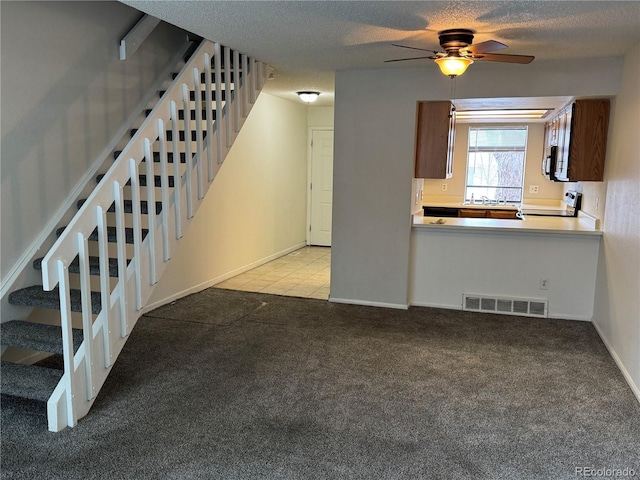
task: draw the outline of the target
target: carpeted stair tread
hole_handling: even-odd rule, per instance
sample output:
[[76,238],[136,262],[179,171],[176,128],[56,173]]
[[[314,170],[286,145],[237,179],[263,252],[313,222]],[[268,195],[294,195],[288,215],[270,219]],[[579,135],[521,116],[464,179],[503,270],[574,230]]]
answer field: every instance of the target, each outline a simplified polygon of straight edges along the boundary
[[[2,339],[2,345],[25,349],[61,354],[63,353],[62,336],[62,329],[60,326],[43,324],[17,320],[14,320],[0,324],[0,335]],[[78,329],[73,329],[73,339],[74,351],[77,351],[82,342],[83,338],[82,330]]]
[[[133,204],[132,200],[124,200],[124,213],[133,213]],[[149,214],[148,203],[145,199],[140,202],[140,209],[142,214]],[[156,214],[159,214],[162,210],[162,203],[158,201],[156,204]],[[79,210],[86,201],[86,199],[81,199],[76,203]],[[115,203],[113,203],[106,212],[115,212]]]
[[[90,275],[100,275],[100,264],[99,257],[93,256],[89,256],[89,271]],[[118,276],[118,258],[108,258],[108,264],[109,276],[114,277]],[[68,269],[70,273],[80,273],[79,259],[77,256],[69,266]],[[42,270],[42,262],[43,258],[39,258],[33,261],[33,267],[37,270]],[[127,264],[131,261],[127,258]]]
[[[147,186],[147,176],[143,174],[139,174],[139,184],[144,187]],[[154,175],[154,183],[156,187],[161,187],[161,175]],[[174,176],[168,176],[168,182],[169,188],[174,188]],[[96,177],[96,182],[98,183],[104,178],[104,174],[101,174]],[[130,186],[130,180],[126,185]]]
[[[8,298],[11,305],[53,309],[60,309],[59,289],[57,287],[50,291],[45,291],[41,285],[36,285],[13,291]],[[78,289],[70,289],[70,296],[71,310],[75,312],[82,312],[81,295],[81,291]],[[101,311],[101,293],[91,291],[91,303],[92,313],[97,314]]]
[[[117,232],[116,227],[107,227],[107,238],[108,242],[117,242]],[[125,227],[125,242],[129,244],[134,244],[134,232],[133,228],[129,227]],[[88,240],[93,241],[98,241],[98,233],[96,228],[88,238]],[[141,235],[142,239],[144,239],[148,233],[148,229],[141,229]],[[56,230],[56,235],[59,236],[63,233],[65,227],[62,227]]]
[[33,365],[27,365],[8,362],[2,362],[0,367],[1,369],[1,385],[0,390],[2,394],[17,397],[46,402],[62,377],[64,371]]

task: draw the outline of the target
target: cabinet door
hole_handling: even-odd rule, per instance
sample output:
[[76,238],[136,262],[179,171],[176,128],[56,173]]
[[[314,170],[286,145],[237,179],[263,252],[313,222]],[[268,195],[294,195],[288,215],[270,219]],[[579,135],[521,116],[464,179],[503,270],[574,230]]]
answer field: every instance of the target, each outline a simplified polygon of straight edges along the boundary
[[559,118],[558,143],[555,177],[561,181],[568,181],[569,155],[571,144],[571,125],[573,106],[572,104],[560,113]]
[[559,119],[560,118],[556,117],[551,121],[549,132],[549,145],[556,146],[557,146],[558,142],[558,135]]
[[449,125],[448,147],[447,152],[447,161],[446,178],[451,178],[453,174],[453,157],[454,153],[455,133],[455,109],[452,104],[450,104]]
[[545,157],[549,154],[550,150],[550,148],[553,144],[551,141],[552,124],[549,122],[545,124],[544,133],[544,151]]
[[504,219],[515,219],[519,218],[516,215],[517,211],[513,210],[489,210],[487,215],[489,218]]
[[548,123],[545,138],[545,148],[550,141],[553,146],[555,138],[557,148],[555,178],[560,181],[602,181],[604,172],[608,127],[610,103],[608,99],[575,100],[576,101],[558,113],[556,117]]
[[608,99],[578,100],[573,104],[573,114],[571,132],[571,143],[568,155],[568,172],[567,176],[570,181],[603,181],[603,176],[606,151],[610,103]]
[[478,218],[487,217],[488,211],[484,209],[478,209],[472,208],[474,209],[460,209],[458,214],[460,218],[461,217],[467,218],[469,217]]
[[450,101],[439,101],[437,102],[418,102],[417,111],[415,161],[415,178],[436,178],[441,179],[450,178],[452,167],[453,136],[451,135],[452,125],[451,111],[452,106]]

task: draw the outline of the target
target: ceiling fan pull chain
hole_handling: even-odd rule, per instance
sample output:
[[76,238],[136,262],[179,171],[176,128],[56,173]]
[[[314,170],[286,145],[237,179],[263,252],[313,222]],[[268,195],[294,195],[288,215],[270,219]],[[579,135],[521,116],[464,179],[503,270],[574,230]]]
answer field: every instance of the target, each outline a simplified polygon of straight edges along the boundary
[[456,80],[456,76],[454,76],[450,78],[452,78],[451,91],[451,102],[453,103],[455,99],[455,92]]

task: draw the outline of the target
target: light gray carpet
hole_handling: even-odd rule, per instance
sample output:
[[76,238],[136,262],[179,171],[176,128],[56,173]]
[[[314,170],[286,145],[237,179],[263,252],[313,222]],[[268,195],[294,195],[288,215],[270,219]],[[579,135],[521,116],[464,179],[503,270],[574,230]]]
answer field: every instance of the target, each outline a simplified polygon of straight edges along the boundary
[[56,434],[47,432],[45,417],[24,414],[10,404],[2,407],[2,478],[13,479],[566,479],[576,479],[576,467],[635,469],[640,477],[640,407],[590,323],[533,319],[422,308],[402,311],[334,304],[323,301],[210,289],[156,310],[141,318],[90,414],[75,427]]

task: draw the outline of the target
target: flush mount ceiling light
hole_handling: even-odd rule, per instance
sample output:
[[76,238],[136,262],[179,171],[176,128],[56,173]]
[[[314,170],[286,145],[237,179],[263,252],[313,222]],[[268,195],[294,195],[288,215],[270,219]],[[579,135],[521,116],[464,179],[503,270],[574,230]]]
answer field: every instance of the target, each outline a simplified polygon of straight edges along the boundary
[[317,100],[317,99],[320,94],[320,92],[312,91],[298,91],[297,94],[303,102],[307,103],[311,103]]

